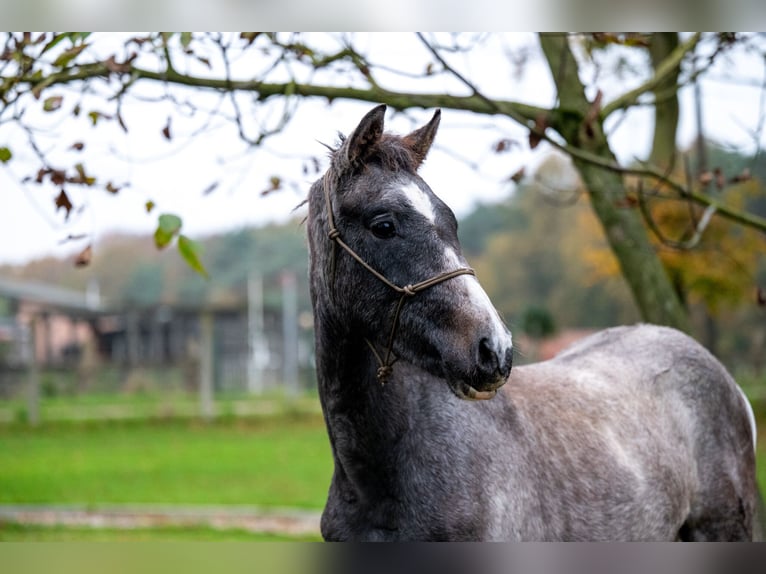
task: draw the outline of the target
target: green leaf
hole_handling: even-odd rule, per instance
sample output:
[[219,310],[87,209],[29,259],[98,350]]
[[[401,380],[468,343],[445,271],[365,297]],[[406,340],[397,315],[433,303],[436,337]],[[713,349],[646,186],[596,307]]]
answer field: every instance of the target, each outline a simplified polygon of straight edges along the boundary
[[11,150],[7,147],[0,147],[0,162],[5,163],[6,163],[12,158],[12,154]]
[[178,239],[178,248],[179,252],[183,258],[192,269],[206,278],[209,276],[206,270],[200,261],[200,257],[202,249],[200,244],[190,239],[184,235],[180,235]]
[[83,44],[73,47],[67,50],[61,54],[54,60],[53,65],[59,67],[64,68],[73,60],[84,50],[90,45],[83,42]]
[[157,229],[156,229],[154,237],[156,246],[161,249],[167,246],[180,231],[182,224],[182,220],[178,216],[171,214],[163,214],[159,216]]
[[60,33],[54,35],[53,39],[49,42],[45,46],[41,52],[41,55],[45,53],[49,50],[54,47],[63,40],[68,37],[70,37],[70,33]]
[[181,32],[180,39],[181,44],[184,49],[188,49],[189,46],[192,40],[192,33],[190,32]]

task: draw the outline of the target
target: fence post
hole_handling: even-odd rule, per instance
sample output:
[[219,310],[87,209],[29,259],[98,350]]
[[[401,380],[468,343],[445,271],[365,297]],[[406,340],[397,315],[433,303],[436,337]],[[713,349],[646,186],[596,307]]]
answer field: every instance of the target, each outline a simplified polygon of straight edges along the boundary
[[201,311],[200,316],[200,361],[199,386],[200,416],[205,420],[210,420],[214,417],[213,407],[214,355],[214,317],[212,311]]
[[293,395],[297,394],[299,390],[298,383],[298,322],[297,279],[295,273],[290,271],[284,271],[281,278],[283,299],[282,304],[283,340],[283,372],[284,384],[288,394]]
[[40,399],[40,378],[39,363],[37,359],[36,338],[36,331],[38,323],[37,317],[33,315],[27,325],[24,340],[24,352],[28,367],[27,380],[27,390],[26,394],[27,404],[27,415],[28,423],[32,426],[38,426],[40,418],[40,411],[39,407]]
[[248,278],[248,337],[249,341],[248,372],[248,378],[247,387],[249,392],[255,394],[262,392],[264,388],[263,376],[264,348],[264,340],[263,279],[260,273],[252,272]]

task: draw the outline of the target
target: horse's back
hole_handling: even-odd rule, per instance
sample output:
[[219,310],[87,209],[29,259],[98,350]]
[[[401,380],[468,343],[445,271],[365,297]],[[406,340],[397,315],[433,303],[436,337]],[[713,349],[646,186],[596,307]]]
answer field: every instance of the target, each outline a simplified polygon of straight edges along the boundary
[[[608,329],[583,339],[549,361],[521,367],[512,374],[506,392],[531,430],[530,448],[555,448],[557,443],[566,443],[572,451],[585,453],[578,464],[569,452],[566,460],[559,461],[577,480],[578,465],[602,465],[605,482],[624,484],[610,496],[645,498],[643,502],[655,512],[685,518],[678,524],[681,537],[712,538],[747,538],[754,505],[754,461],[751,411],[739,388],[718,360],[690,337],[673,329],[648,325]],[[625,508],[643,516],[643,510],[625,501]],[[643,530],[651,537],[651,521]],[[636,533],[625,533],[625,537],[636,537]]]

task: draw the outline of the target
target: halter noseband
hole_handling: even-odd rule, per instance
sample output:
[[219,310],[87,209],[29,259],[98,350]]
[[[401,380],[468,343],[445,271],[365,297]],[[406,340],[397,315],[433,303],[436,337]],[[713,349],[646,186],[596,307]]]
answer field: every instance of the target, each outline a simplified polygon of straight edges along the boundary
[[377,372],[377,379],[381,384],[385,384],[392,371],[393,364],[396,362],[397,358],[393,356],[393,345],[401,310],[406,299],[435,285],[461,275],[475,275],[474,269],[466,267],[439,274],[418,283],[399,286],[390,281],[366,262],[347,244],[341,239],[339,230],[335,226],[329,189],[327,180],[328,172],[323,181],[323,190],[327,209],[328,227],[328,237],[333,243],[333,250],[331,254],[331,272],[334,277],[335,267],[335,244],[340,246],[368,271],[391,289],[400,294],[399,300],[395,311],[385,353],[382,357],[369,339],[364,338],[379,365]]

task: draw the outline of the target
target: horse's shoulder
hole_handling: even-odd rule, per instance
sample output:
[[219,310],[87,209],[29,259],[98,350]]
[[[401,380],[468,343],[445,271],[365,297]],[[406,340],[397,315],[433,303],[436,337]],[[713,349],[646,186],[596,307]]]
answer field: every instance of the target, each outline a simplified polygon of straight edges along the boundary
[[635,324],[637,325],[613,327],[599,331],[574,343],[555,357],[556,360],[569,361],[575,360],[586,355],[595,355],[602,354],[630,358],[644,355],[657,356],[658,352],[664,355],[678,353],[685,353],[692,349],[701,348],[699,344],[690,337],[678,330],[668,327],[649,324]]
[[605,329],[579,340],[551,359],[514,368],[509,380],[508,391],[513,394],[543,395],[550,398],[556,395],[570,393],[574,390],[587,396],[619,394],[627,387],[652,387],[655,381],[669,371],[685,369],[682,363],[689,362],[707,369],[718,362],[707,350],[687,335],[675,329],[646,324]]

